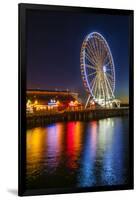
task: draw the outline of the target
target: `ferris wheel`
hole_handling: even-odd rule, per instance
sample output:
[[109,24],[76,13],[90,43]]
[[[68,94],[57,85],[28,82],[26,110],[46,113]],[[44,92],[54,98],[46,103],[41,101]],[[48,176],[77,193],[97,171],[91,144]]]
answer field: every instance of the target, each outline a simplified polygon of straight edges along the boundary
[[81,73],[84,85],[85,88],[89,95],[85,106],[86,108],[91,99],[91,97],[93,101],[102,106],[104,106],[108,104],[115,98],[114,94],[115,86],[115,68],[113,58],[108,44],[104,37],[99,33],[97,32],[93,32],[86,36],[86,37],[83,42],[81,50],[80,59]]

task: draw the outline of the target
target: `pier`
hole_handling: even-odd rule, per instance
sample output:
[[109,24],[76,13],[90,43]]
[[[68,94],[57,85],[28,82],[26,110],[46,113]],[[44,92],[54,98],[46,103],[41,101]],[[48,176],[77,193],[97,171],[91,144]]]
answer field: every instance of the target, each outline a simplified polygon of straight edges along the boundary
[[119,116],[124,116],[129,114],[129,108],[127,107],[123,107],[125,108],[114,108],[96,109],[92,109],[74,110],[74,111],[72,110],[60,112],[43,113],[39,113],[27,114],[27,126],[30,127],[41,126],[52,123],[66,121],[89,121],[97,119],[112,117]]

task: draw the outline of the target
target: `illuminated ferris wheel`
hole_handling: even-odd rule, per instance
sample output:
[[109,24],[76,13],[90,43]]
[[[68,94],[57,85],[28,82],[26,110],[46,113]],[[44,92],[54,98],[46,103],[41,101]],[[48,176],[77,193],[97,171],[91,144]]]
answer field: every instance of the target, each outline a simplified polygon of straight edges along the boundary
[[91,98],[95,102],[101,106],[104,106],[109,104],[114,100],[115,96],[114,97],[115,83],[115,68],[113,58],[108,44],[104,37],[99,33],[95,32],[93,32],[86,36],[86,37],[83,42],[81,50],[80,61],[81,69],[81,73],[84,85],[85,88],[89,95],[85,106],[86,108]]

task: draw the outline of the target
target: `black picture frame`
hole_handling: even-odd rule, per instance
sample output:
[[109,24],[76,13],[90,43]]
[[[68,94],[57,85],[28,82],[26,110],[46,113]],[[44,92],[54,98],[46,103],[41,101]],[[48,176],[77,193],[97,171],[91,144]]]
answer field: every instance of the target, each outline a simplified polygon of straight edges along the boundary
[[[72,7],[70,6],[56,6],[48,5],[30,4],[26,4],[22,3],[18,5],[18,11],[19,15],[18,18],[19,26],[18,34],[19,32],[18,39],[19,44],[18,55],[18,61],[19,59],[18,66],[19,66],[18,70],[19,74],[18,75],[19,79],[18,86],[18,94],[19,94],[18,98],[19,102],[18,107],[19,113],[18,118],[19,116],[18,143],[18,149],[19,153],[18,162],[18,196],[35,195],[58,194],[63,193],[71,193],[101,191],[123,190],[132,189],[134,188],[134,137],[133,133],[134,121],[134,75],[134,50],[133,46],[134,40],[133,35],[134,31],[133,30],[134,24],[133,20],[134,16],[134,11],[132,10],[110,9],[100,8]],[[130,71],[129,78],[129,97],[130,95],[129,102],[130,107],[129,114],[129,122],[130,138],[129,136],[130,160],[129,162],[130,166],[130,180],[128,185],[104,186],[95,187],[79,188],[63,188],[45,189],[31,190],[27,191],[25,186],[26,152],[26,94],[26,52],[27,47],[26,28],[27,20],[26,16],[27,10],[33,10],[35,13],[35,10],[54,11],[68,11],[78,13],[76,12],[89,13],[99,14],[120,15],[125,15],[129,16],[130,20],[130,30],[129,47],[130,51],[129,60],[130,68],[129,73]]]

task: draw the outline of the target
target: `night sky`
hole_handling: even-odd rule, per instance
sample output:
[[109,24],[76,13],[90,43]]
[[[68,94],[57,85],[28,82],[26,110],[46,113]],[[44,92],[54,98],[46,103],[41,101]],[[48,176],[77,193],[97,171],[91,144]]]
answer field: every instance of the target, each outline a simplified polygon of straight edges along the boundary
[[41,11],[28,11],[27,20],[28,25],[27,28],[27,89],[35,89],[37,88],[50,90],[56,88],[62,90],[69,89],[80,93],[80,95],[84,97],[87,95],[84,88],[81,76],[80,67],[80,51],[82,43],[86,35],[94,31],[101,33],[107,41],[110,47],[113,57],[115,65],[116,80],[115,97],[128,102],[129,88],[129,52],[128,48],[129,38],[129,20],[128,16],[120,16],[106,15],[102,14],[100,15],[85,13],[59,12],[55,11],[49,12]]

